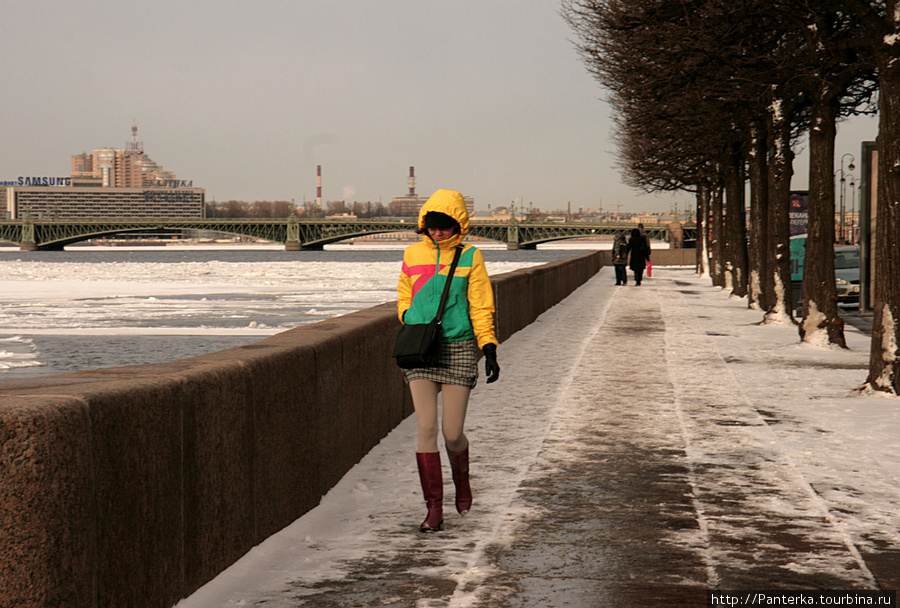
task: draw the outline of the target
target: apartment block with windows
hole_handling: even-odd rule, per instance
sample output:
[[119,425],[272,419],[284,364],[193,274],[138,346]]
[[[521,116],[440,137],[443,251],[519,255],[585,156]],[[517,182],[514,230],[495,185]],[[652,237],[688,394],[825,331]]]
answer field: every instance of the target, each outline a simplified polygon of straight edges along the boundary
[[172,172],[163,170],[162,166],[156,163],[141,151],[126,149],[102,148],[89,153],[73,155],[71,160],[73,180],[80,184],[105,187],[128,188],[152,187],[158,182],[168,183],[177,179]]

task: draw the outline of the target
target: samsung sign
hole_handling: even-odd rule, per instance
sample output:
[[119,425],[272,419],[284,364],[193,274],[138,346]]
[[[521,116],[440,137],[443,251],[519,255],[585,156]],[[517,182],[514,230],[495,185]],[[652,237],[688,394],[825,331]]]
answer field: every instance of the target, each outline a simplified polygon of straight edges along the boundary
[[[26,177],[20,176],[17,180],[5,181],[0,181],[0,187],[33,186],[72,186],[72,177]],[[192,188],[193,184],[192,180],[182,180],[173,179],[169,180],[144,180],[144,187],[167,188]]]
[[20,177],[18,185],[21,186],[72,186],[72,177]]
[[2,182],[2,185],[9,186],[71,186],[72,177],[24,177],[20,176],[16,182]]

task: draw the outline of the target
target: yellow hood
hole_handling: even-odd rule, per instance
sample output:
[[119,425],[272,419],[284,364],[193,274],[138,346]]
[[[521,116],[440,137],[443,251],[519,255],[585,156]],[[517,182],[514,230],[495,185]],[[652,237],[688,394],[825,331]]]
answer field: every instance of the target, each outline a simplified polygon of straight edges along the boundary
[[[418,226],[420,230],[424,230],[424,219],[426,214],[433,211],[443,213],[452,217],[459,223],[461,230],[460,234],[446,241],[442,241],[442,248],[444,243],[455,246],[464,240],[469,231],[469,217],[464,198],[461,192],[444,189],[438,189],[425,203],[420,210],[418,220]],[[423,238],[431,243],[431,238],[423,231]]]

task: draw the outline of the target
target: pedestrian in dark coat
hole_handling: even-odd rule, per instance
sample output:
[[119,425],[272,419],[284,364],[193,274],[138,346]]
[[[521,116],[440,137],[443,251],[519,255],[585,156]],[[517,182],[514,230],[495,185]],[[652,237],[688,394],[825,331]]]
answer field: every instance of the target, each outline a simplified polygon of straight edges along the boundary
[[630,256],[629,267],[634,273],[636,285],[641,285],[643,274],[650,256],[650,247],[646,236],[641,234],[639,228],[633,228],[627,247]]
[[615,269],[616,281],[616,285],[627,285],[627,272],[626,267],[628,259],[628,248],[626,232],[622,232],[615,237],[612,249],[612,262]]

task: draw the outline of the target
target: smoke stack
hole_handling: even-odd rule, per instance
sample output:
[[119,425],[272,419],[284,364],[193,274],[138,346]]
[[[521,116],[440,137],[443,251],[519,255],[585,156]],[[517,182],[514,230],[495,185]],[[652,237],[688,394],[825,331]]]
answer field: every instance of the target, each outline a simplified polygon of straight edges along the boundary
[[316,205],[318,209],[322,209],[322,188],[321,169],[321,165],[317,165],[317,186]]
[[414,167],[410,165],[409,170],[409,197],[415,197],[415,182]]

